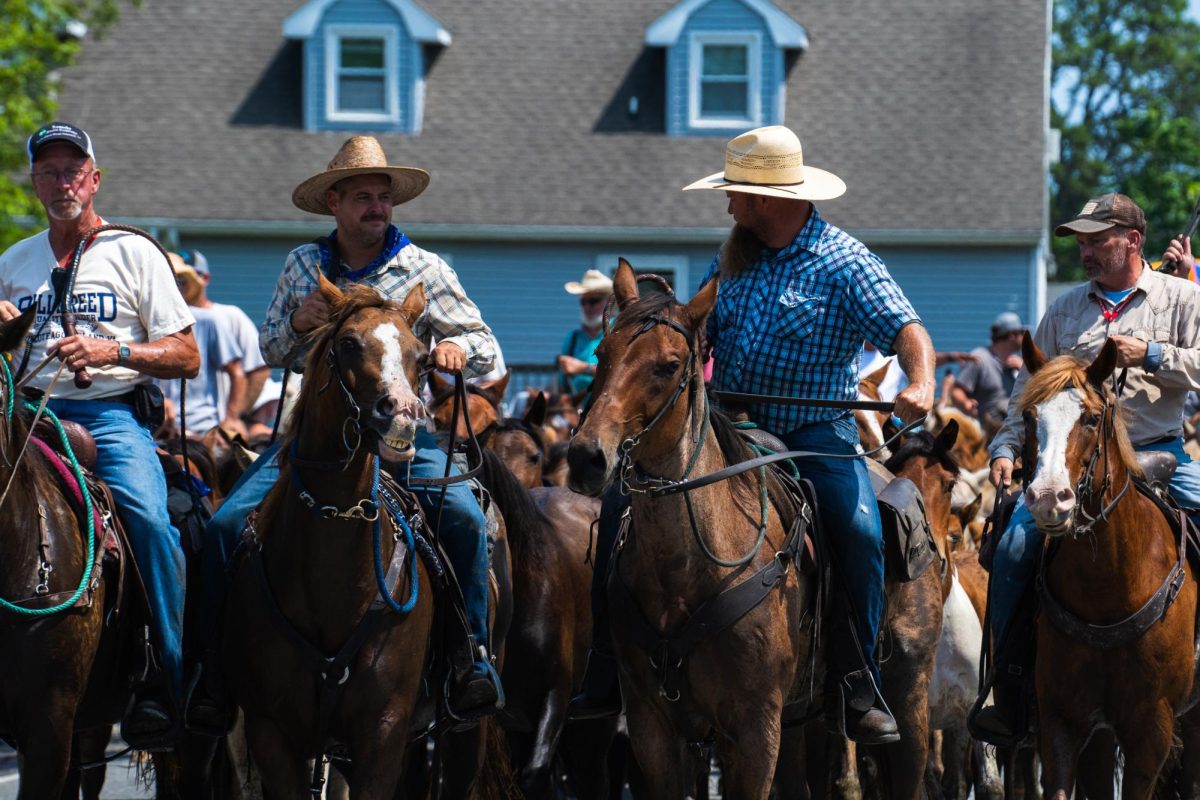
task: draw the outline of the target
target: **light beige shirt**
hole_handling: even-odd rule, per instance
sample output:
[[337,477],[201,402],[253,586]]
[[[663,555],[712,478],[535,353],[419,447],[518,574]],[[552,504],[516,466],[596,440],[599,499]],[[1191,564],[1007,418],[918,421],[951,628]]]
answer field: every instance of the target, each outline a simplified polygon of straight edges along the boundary
[[[1161,359],[1158,369],[1150,373],[1143,367],[1129,367],[1121,402],[1130,437],[1135,446],[1182,434],[1183,405],[1188,392],[1200,388],[1200,287],[1193,282],[1158,273],[1144,264],[1129,304],[1112,323],[1106,323],[1098,302],[1103,292],[1093,281],[1075,288],[1058,298],[1042,317],[1034,336],[1035,343],[1048,358],[1068,354],[1089,363],[1096,357],[1109,335],[1123,335],[1161,344]],[[1005,424],[992,441],[991,458],[1005,456],[1015,459],[1021,449],[1025,429],[1017,404],[1029,373],[1023,367],[1013,388]]]

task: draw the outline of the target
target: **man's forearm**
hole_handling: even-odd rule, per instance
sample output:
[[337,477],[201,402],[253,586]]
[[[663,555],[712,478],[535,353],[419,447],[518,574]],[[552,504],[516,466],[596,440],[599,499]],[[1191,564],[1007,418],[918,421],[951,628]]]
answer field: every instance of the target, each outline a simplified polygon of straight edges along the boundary
[[919,323],[913,322],[904,326],[897,335],[893,348],[897,354],[899,363],[911,383],[932,386],[933,382],[935,355],[931,340],[925,328]]
[[225,418],[238,420],[246,403],[248,382],[239,362],[235,361],[226,366],[225,371],[230,379],[230,384],[225,413]]
[[270,367],[262,366],[246,374],[246,388],[244,402],[236,411],[240,414],[249,414],[253,409],[253,405],[261,394],[265,382],[270,376]]
[[[200,363],[199,354],[190,327],[185,331],[179,332],[154,341],[145,343],[127,344],[130,352],[128,359],[121,365],[152,377],[165,379],[192,378],[198,374]],[[114,343],[114,350],[119,348],[119,343]],[[117,359],[115,354],[112,363],[116,365]]]

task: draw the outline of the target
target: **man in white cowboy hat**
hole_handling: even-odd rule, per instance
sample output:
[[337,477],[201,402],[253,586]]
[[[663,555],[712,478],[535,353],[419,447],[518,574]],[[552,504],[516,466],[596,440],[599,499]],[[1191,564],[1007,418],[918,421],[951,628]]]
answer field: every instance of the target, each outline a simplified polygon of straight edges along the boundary
[[563,287],[568,293],[579,297],[581,325],[571,330],[565,338],[556,363],[559,371],[561,388],[570,396],[580,395],[590,387],[597,364],[596,349],[601,340],[604,303],[612,294],[613,284],[610,278],[598,270],[588,269],[580,281],[567,281]]
[[[306,334],[329,320],[329,307],[315,290],[320,273],[339,285],[357,282],[399,302],[417,285],[423,285],[427,300],[425,313],[413,327],[418,338],[436,343],[431,353],[432,366],[446,374],[485,375],[493,366],[496,341],[449,265],[437,255],[416,246],[392,222],[393,207],[417,197],[427,186],[430,175],[420,168],[390,165],[377,139],[356,135],[344,143],[326,170],[300,183],[291,200],[301,210],[334,217],[337,226],[328,238],[296,248],[288,256],[261,330],[261,348],[270,366],[301,370],[309,344]],[[503,707],[503,693],[487,652],[488,559],[484,515],[466,482],[447,486],[439,535],[461,583],[470,635],[456,656],[455,684],[450,693],[451,709],[462,718],[477,717]],[[278,468],[271,449],[255,462],[209,524],[207,553],[215,551],[206,572],[221,590],[208,598],[206,631],[211,637],[219,614],[225,562],[234,549],[246,514],[274,483]],[[443,477],[447,461],[432,435],[421,430],[413,444],[417,452],[408,469],[394,475],[404,485],[410,477]],[[441,489],[411,487],[431,519],[436,519]]]
[[[913,308],[881,262],[864,245],[824,220],[811,201],[837,198],[846,185],[834,174],[804,164],[799,138],[786,127],[774,126],[748,131],[727,143],[724,170],[684,188],[724,191],[735,226],[713,262],[706,280],[721,279],[719,294],[706,328],[715,363],[712,383],[716,389],[742,393],[841,400],[856,399],[858,353],[865,339],[886,355],[895,352],[911,383],[896,396],[895,414],[907,424],[923,418],[933,406],[934,352],[929,338]],[[843,621],[830,626],[826,693],[831,719],[849,737],[865,744],[897,741],[897,725],[882,698],[874,648],[881,623],[884,575],[882,525],[860,448],[856,424],[850,410],[759,403],[748,406],[750,419],[782,439],[789,449],[833,453],[847,458],[797,460],[802,477],[812,480],[821,499],[820,516],[846,589],[835,611]],[[589,660],[589,666],[605,663],[602,655]]]
[[122,723],[122,734],[129,744],[140,749],[166,746],[177,733],[183,690],[184,555],[179,532],[171,523],[167,508],[167,487],[150,431],[162,421],[147,418],[161,397],[151,378],[192,377],[198,372],[199,356],[192,332],[194,321],[161,254],[148,239],[120,231],[108,231],[91,237],[80,261],[68,302],[76,317],[76,329],[70,332],[62,319],[59,298],[66,294],[73,253],[89,232],[104,223],[93,205],[102,183],[91,136],[74,125],[54,121],[30,135],[27,145],[33,189],[48,215],[49,228],[10,247],[0,259],[0,320],[11,320],[24,311],[36,308],[35,326],[27,338],[25,357],[15,361],[35,365],[48,355],[57,356],[69,370],[89,369],[91,385],[73,385],[68,374],[56,381],[53,366],[31,376],[30,385],[50,394],[49,410],[88,429],[96,440],[98,459],[95,471],[110,487],[147,591],[150,608],[150,643],[157,651],[164,674],[135,686],[135,702]]

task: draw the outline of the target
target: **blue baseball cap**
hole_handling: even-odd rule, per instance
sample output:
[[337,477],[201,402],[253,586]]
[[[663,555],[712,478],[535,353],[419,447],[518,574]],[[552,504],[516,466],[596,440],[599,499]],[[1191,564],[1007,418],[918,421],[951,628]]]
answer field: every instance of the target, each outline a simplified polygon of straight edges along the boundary
[[192,249],[181,250],[181,254],[185,264],[189,265],[199,274],[207,277],[211,275],[207,260],[205,256],[200,251]]
[[73,145],[95,162],[95,155],[91,137],[85,131],[71,124],[62,122],[53,122],[41,127],[30,136],[27,143],[27,148],[31,167],[36,161],[38,154],[44,146],[54,142],[65,142]]

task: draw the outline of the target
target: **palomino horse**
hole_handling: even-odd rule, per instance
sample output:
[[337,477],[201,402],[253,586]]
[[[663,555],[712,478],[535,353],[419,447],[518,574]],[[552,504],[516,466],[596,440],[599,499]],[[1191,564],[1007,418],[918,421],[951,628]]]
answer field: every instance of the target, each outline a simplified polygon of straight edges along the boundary
[[[788,699],[809,700],[811,639],[800,623],[811,602],[812,579],[794,567],[796,542],[789,518],[799,513],[775,489],[773,479],[753,472],[677,494],[655,497],[644,490],[688,477],[701,476],[753,457],[726,419],[710,408],[704,389],[699,338],[716,298],[717,282],[712,280],[685,306],[666,294],[639,299],[633,269],[622,259],[613,283],[620,314],[600,345],[591,407],[570,444],[570,487],[596,497],[617,479],[633,490],[628,532],[614,557],[608,582],[613,635],[632,748],[653,798],[679,798],[695,793],[696,756],[715,744],[722,765],[725,797],[767,798],[780,745],[781,714]],[[706,604],[734,585],[764,590],[763,599],[734,621],[719,621],[707,637],[694,629]]]
[[[1117,364],[1117,345],[1110,339],[1090,365],[1064,355],[1049,362],[1026,334],[1023,352],[1030,376],[1020,400],[1020,408],[1031,416],[1029,451],[1036,453],[1036,467],[1025,491],[1025,502],[1039,529],[1053,539],[1042,566],[1042,613],[1038,616],[1035,675],[1039,750],[1045,796],[1060,800],[1070,796],[1078,779],[1090,797],[1111,796],[1112,752],[1082,764],[1079,757],[1090,737],[1113,737],[1124,754],[1123,798],[1149,798],[1171,748],[1177,715],[1194,705],[1199,686],[1195,680],[1197,586],[1182,540],[1158,506],[1130,483],[1139,472],[1120,412],[1118,399],[1106,384]],[[1200,760],[1195,755],[1200,733],[1195,709],[1180,719],[1192,790],[1200,789]]]
[[[249,749],[262,774],[266,798],[306,797],[311,786],[306,761],[324,754],[333,740],[344,745],[352,761],[351,797],[391,799],[400,781],[403,759],[430,654],[435,601],[426,567],[408,539],[408,552],[393,560],[406,538],[388,513],[381,513],[380,459],[395,461],[412,457],[412,442],[421,407],[414,390],[427,349],[410,331],[426,305],[423,287],[415,287],[402,304],[385,301],[371,289],[352,285],[341,291],[322,278],[318,289],[331,308],[331,323],[320,330],[308,358],[301,397],[284,443],[281,476],[259,511],[230,588],[222,645],[225,673],[234,697],[243,710]],[[317,514],[314,503],[333,508]]]

